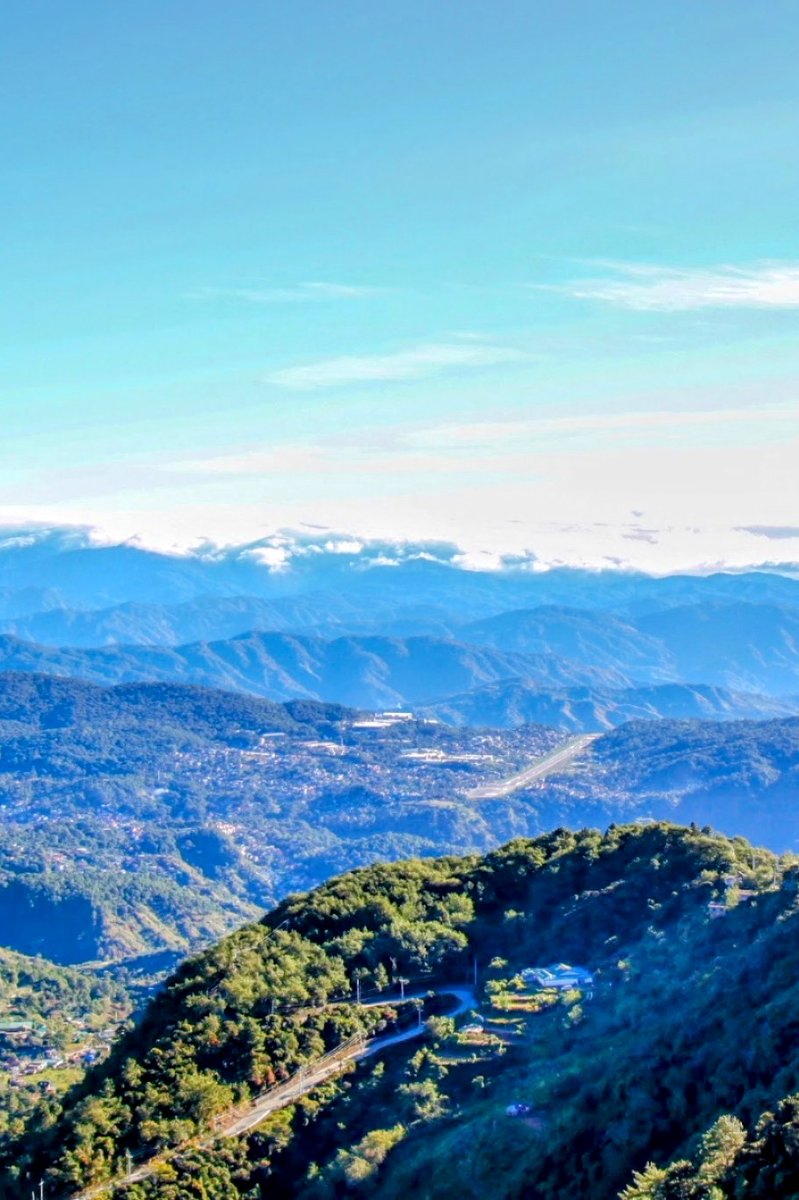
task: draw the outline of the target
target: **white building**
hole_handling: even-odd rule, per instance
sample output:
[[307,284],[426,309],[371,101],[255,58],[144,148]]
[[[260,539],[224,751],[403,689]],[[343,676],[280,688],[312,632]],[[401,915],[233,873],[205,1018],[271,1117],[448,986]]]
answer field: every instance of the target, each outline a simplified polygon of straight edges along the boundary
[[539,988],[552,988],[560,990],[583,989],[590,988],[593,984],[593,974],[585,968],[562,963],[556,963],[546,967],[533,967],[527,968],[520,973],[523,981],[529,986],[535,985]]

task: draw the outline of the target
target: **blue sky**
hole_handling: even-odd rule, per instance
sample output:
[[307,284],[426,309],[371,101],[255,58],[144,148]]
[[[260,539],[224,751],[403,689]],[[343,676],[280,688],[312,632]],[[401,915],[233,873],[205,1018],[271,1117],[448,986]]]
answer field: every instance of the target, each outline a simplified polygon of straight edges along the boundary
[[799,79],[795,67],[799,9],[792,0],[603,2],[279,3],[141,0],[134,5],[33,0],[6,5],[0,15],[3,268],[0,521],[78,522],[161,545],[243,540],[303,521],[368,535],[452,537],[476,552],[528,548],[547,561],[629,562],[649,568],[799,559],[799,488],[796,484],[799,281]]

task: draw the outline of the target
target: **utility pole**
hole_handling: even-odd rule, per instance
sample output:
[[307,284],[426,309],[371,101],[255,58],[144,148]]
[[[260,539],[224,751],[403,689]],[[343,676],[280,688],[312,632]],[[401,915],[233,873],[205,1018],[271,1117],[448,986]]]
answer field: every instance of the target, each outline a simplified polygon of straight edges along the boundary
[[356,976],[356,1004],[360,1006],[361,1000],[361,981],[360,976]]
[[39,1188],[40,1196],[40,1200],[44,1200],[44,1181],[40,1179]]
[[127,1170],[126,1172],[129,1177],[132,1172],[132,1157],[130,1149],[126,1149],[126,1166]]

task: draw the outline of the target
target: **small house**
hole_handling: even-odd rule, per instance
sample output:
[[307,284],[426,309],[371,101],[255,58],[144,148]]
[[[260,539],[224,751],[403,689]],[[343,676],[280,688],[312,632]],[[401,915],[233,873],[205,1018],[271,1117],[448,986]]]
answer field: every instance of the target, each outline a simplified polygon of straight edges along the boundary
[[593,974],[585,968],[563,963],[556,963],[545,967],[533,967],[527,968],[521,972],[521,978],[525,984],[543,989],[553,988],[558,990],[585,989],[590,988],[593,984]]

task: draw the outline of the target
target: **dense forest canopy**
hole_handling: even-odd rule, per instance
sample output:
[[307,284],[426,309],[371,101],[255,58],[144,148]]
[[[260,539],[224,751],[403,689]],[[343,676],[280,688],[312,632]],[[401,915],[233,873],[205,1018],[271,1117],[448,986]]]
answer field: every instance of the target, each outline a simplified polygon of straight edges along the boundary
[[[795,932],[799,872],[792,862],[705,830],[655,824],[573,833],[562,829],[530,841],[519,840],[483,857],[433,859],[363,868],[285,901],[259,923],[245,928],[179,968],[136,1027],[62,1104],[44,1103],[23,1140],[6,1148],[5,1185],[9,1194],[27,1198],[28,1181],[43,1173],[54,1195],[67,1196],[80,1185],[118,1173],[129,1150],[136,1161],[166,1154],[160,1173],[127,1190],[129,1200],[151,1197],[357,1196],[520,1197],[532,1189],[542,1197],[613,1197],[648,1165],[701,1151],[700,1135],[726,1114],[752,1127],[762,1112],[799,1087],[799,954]],[[492,1035],[468,1054],[452,1022],[430,1016],[426,1038],[388,1052],[382,1062],[336,1078],[273,1116],[246,1138],[169,1155],[230,1109],[358,1031],[371,1035],[403,1018],[396,991],[401,979],[433,992],[472,978],[477,965],[475,1003]],[[561,961],[583,964],[594,976],[590,991],[528,997],[518,974],[530,965]],[[353,1004],[355,986],[386,1001],[370,1008]],[[521,1099],[536,1114],[519,1122],[505,1111]]]

